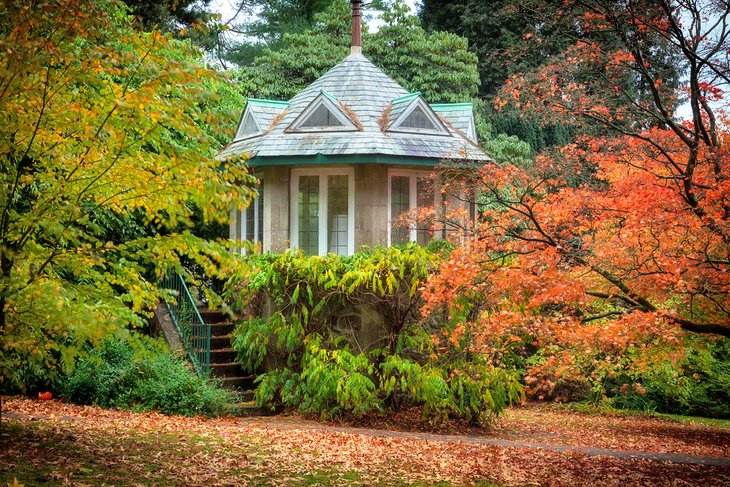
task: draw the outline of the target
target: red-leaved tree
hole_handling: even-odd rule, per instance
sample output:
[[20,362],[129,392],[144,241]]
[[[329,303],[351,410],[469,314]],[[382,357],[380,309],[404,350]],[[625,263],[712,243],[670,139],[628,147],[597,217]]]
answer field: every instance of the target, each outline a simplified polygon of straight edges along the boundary
[[[455,312],[469,307],[465,316],[478,346],[497,334],[503,337],[529,335],[544,343],[567,343],[587,349],[599,345],[618,351],[655,340],[675,341],[682,331],[730,337],[730,130],[724,109],[724,92],[730,80],[729,60],[730,4],[725,0],[690,2],[669,0],[611,1],[566,0],[565,7],[587,31],[608,32],[618,41],[613,51],[580,40],[564,55],[536,71],[512,78],[496,101],[498,105],[513,104],[546,120],[590,124],[590,133],[569,146],[538,156],[532,164],[491,164],[471,176],[481,210],[470,239],[454,251],[425,289],[428,310],[447,305]],[[665,89],[661,77],[667,65],[651,63],[657,41],[669,45],[685,83],[679,91]],[[627,90],[627,78],[636,89]],[[570,374],[570,362],[563,369]]]

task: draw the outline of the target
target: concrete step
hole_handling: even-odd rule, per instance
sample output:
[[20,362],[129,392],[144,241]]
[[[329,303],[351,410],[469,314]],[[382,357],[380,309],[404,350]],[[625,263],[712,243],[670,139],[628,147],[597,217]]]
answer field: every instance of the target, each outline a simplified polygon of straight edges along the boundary
[[232,348],[223,348],[225,349],[210,350],[210,363],[230,363],[235,362],[237,354]]
[[265,408],[258,407],[255,402],[251,401],[245,401],[235,405],[233,413],[236,416],[241,417],[264,416],[269,416],[277,413]]
[[[216,335],[215,336],[214,331],[218,333],[218,329],[215,330],[211,329],[210,346],[211,350],[227,348],[231,348],[232,334]],[[194,336],[190,339],[194,343],[204,343],[205,337]]]
[[232,336],[229,334],[225,335],[219,336],[211,336],[210,345],[210,349],[214,349],[231,348],[231,342]]
[[254,386],[255,375],[249,375],[251,376],[228,377],[219,378],[218,381],[220,382],[221,386],[227,389],[234,389],[242,391],[251,390]]
[[198,310],[201,317],[205,323],[212,323],[223,322],[228,320],[228,318],[225,314],[218,310],[211,310],[206,308],[202,308]]
[[232,377],[243,376],[244,374],[241,368],[240,364],[233,362],[228,362],[224,363],[211,363],[210,366],[211,371],[211,375],[215,377]]
[[254,399],[254,391],[249,389],[241,392],[240,391],[240,395],[241,401],[246,402],[252,402]]
[[211,337],[221,337],[229,335],[234,331],[235,325],[229,322],[221,321],[223,322],[212,323],[209,325],[211,329]]

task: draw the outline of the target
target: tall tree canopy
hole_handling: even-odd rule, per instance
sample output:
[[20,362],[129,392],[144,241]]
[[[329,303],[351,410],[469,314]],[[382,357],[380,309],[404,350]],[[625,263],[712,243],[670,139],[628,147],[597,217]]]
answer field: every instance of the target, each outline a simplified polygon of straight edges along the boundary
[[317,15],[326,11],[336,0],[240,0],[239,8],[250,14],[255,13],[249,22],[234,21],[230,31],[244,36],[244,40],[238,40],[228,47],[224,58],[240,66],[246,66],[251,64],[257,56],[261,55],[265,49],[278,49],[282,47],[282,42],[285,34],[299,34],[312,28],[316,21]]
[[[377,33],[363,33],[363,53],[389,75],[408,89],[421,91],[428,100],[448,102],[469,100],[475,96],[478,85],[475,56],[467,50],[466,40],[456,35],[441,32],[427,33],[420,26],[418,19],[409,13],[409,7],[401,0],[396,0],[383,14],[384,24]],[[317,15],[314,28],[299,34],[285,34],[279,49],[268,49],[254,61],[252,66],[239,71],[237,75],[243,90],[255,96],[267,98],[288,99],[344,58],[349,53],[351,26],[351,9],[349,1],[336,1],[325,13]]]
[[209,6],[211,0],[124,0],[125,4],[129,7],[132,15],[139,20],[144,30],[157,30],[165,32],[175,32],[183,28],[188,28],[198,23],[203,23],[210,19]]
[[[609,29],[599,30],[592,28],[592,20],[582,17],[591,11],[588,4],[576,2],[547,2],[535,0],[520,1],[502,0],[487,2],[472,0],[443,1],[439,0],[425,0],[421,5],[419,14],[426,28],[444,30],[466,37],[471,51],[477,55],[479,72],[481,80],[480,93],[490,104],[515,74],[528,75],[552,64],[556,57],[565,56],[577,40],[592,44],[597,51],[614,52],[624,43],[620,33]],[[590,132],[597,133],[603,130],[600,126],[585,124],[575,127],[571,119],[564,119],[552,124],[547,123],[528,105],[508,106],[497,112],[486,110],[483,116],[492,123],[495,133],[504,132],[528,141],[536,152],[550,145],[563,145],[570,141],[571,135]],[[677,88],[681,74],[677,68],[679,64],[676,53],[667,39],[658,33],[647,33],[642,40],[650,47],[645,50],[654,68],[663,67],[662,81],[671,88]],[[610,82],[620,85],[623,93],[652,98],[642,77],[627,75],[622,79],[615,77]],[[601,66],[595,63],[588,67],[583,63],[583,68],[572,73],[578,83],[602,78]],[[634,120],[650,124],[657,122],[645,114],[634,112]],[[626,99],[613,101],[631,105],[631,100]],[[617,7],[625,2],[613,2]]]
[[543,40],[539,45],[531,43],[532,49],[525,49],[527,43],[536,35],[538,28],[532,20],[536,12],[534,8],[556,10],[559,4],[555,2],[549,2],[544,6],[537,6],[547,2],[503,0],[486,2],[478,0],[424,0],[419,7],[419,15],[426,30],[433,31],[441,30],[455,33],[468,39],[471,51],[477,55],[481,82],[479,95],[486,96],[496,93],[509,76],[529,70],[544,63],[549,56],[562,52],[568,46],[568,40],[564,37],[559,37],[551,30],[552,24],[543,25],[540,34]]
[[[604,135],[585,136],[558,152],[539,157],[533,165],[489,165],[473,181],[481,193],[482,212],[472,240],[452,254],[451,261],[429,285],[431,306],[458,305],[458,296],[477,291],[484,299],[471,324],[482,336],[501,335],[515,338],[526,332],[540,340],[571,341],[587,348],[600,339],[610,352],[611,347],[638,345],[643,340],[675,340],[683,331],[730,337],[730,137],[724,92],[730,81],[728,58],[730,4],[714,0],[678,4],[670,0],[615,1],[609,0],[571,0],[564,5],[584,12],[573,20],[597,36],[609,32],[617,42],[611,51],[593,42],[578,40],[563,54],[529,75],[511,77],[499,95],[500,103],[531,107],[548,120],[571,120],[603,126]],[[664,82],[667,67],[655,54],[653,38],[662,37],[686,78],[679,90]],[[687,96],[690,120],[679,121],[676,116],[681,97]],[[627,76],[645,85],[648,97],[625,87]],[[598,75],[578,81],[578,72],[594,72]]]
[[[71,365],[82,344],[129,325],[142,324],[144,315],[161,296],[154,277],[167,266],[179,267],[180,257],[186,255],[212,270],[227,254],[221,246],[196,238],[189,231],[194,206],[208,222],[226,218],[230,205],[244,205],[249,195],[245,166],[234,161],[222,167],[212,156],[211,136],[217,112],[204,109],[215,95],[200,88],[223,82],[196,62],[198,51],[159,32],[138,33],[115,1],[60,0],[34,9],[20,2],[4,2],[0,8],[0,99],[0,345],[0,382],[22,385],[25,375]],[[141,236],[127,234],[109,238],[110,226],[134,213],[148,230]]]

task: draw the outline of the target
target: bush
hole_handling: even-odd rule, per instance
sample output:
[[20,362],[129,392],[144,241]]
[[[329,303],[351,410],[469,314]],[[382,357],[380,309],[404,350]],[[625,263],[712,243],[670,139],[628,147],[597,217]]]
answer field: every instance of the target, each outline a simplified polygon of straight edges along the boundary
[[585,401],[608,403],[615,408],[721,418],[730,418],[730,340],[701,337],[681,333],[675,341],[662,341],[662,336],[652,336],[641,342],[628,342],[625,346],[619,347],[596,343],[590,347],[572,346],[566,342],[544,345],[525,360],[526,372],[525,380],[528,393],[538,399],[554,399],[560,401]]
[[382,399],[378,396],[375,384],[371,378],[375,368],[365,354],[354,355],[345,347],[332,350],[322,347],[320,336],[313,335],[308,338],[306,350],[302,358],[301,372],[296,373],[286,369],[263,374],[256,392],[256,398],[260,404],[272,406],[279,405],[298,408],[301,412],[329,417],[345,412],[357,416],[376,410],[382,410]]
[[703,344],[701,340],[695,340],[681,361],[666,361],[656,366],[638,370],[620,379],[623,383],[620,387],[617,383],[610,392],[612,406],[621,408],[718,418],[730,418],[730,340],[722,339],[717,341]]
[[[423,303],[420,292],[431,270],[450,249],[446,246],[434,247],[433,251],[412,244],[364,251],[350,257],[308,257],[296,251],[247,257],[229,287],[229,294],[239,315],[247,316],[236,327],[233,343],[242,364],[251,372],[262,372],[265,363],[272,368],[260,375],[255,397],[261,406],[296,408],[305,413],[329,417],[346,414],[357,417],[403,406],[420,406],[428,419],[466,418],[474,423],[485,423],[523,396],[518,374],[489,366],[475,353],[469,340],[445,341],[437,350],[434,335],[450,336],[454,326],[442,316],[422,316],[420,311]],[[339,313],[360,304],[377,309],[385,322],[382,348],[353,353],[347,339],[332,330]],[[263,294],[273,302],[275,312],[262,318]]]
[[73,403],[97,405],[103,407],[114,407],[139,411],[155,410],[165,414],[201,415],[212,416],[223,414],[229,411],[231,400],[229,393],[195,374],[184,361],[172,357],[153,342],[136,337],[129,339],[111,338],[106,340],[86,357],[79,360],[72,372],[60,382],[60,395]]

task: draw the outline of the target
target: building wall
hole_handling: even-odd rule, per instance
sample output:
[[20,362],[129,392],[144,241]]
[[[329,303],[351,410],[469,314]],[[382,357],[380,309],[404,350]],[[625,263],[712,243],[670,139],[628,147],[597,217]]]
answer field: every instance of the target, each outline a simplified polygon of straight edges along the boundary
[[[388,213],[389,169],[396,169],[402,172],[411,170],[421,172],[433,169],[416,166],[392,166],[375,163],[371,164],[356,164],[352,166],[354,170],[354,225],[355,229],[354,242],[355,252],[362,246],[374,247],[379,245],[386,246],[388,242]],[[259,169],[256,174],[264,179],[264,251],[281,252],[290,246],[290,236],[291,166],[272,166]],[[231,215],[232,233],[236,214]],[[437,191],[436,204],[440,204],[441,196]],[[322,166],[308,166],[315,170]],[[444,238],[440,232],[435,238]],[[457,199],[451,203],[458,207]]]
[[[355,197],[354,207],[355,227],[355,250],[362,246],[386,246],[388,242],[388,197],[389,185],[388,174],[390,165],[374,164],[353,164]],[[281,252],[290,246],[290,236],[291,166],[269,166],[256,173],[264,179],[264,251]],[[331,325],[340,334],[349,338],[354,350],[364,350],[380,346],[387,335],[384,317],[372,306],[363,305],[332,313],[338,318]],[[263,316],[270,316],[274,311],[273,303],[267,301],[259,312]],[[416,166],[408,167],[398,166],[399,169],[424,171],[423,167]]]
[[[365,246],[387,245],[388,166],[381,164],[359,164],[354,166],[355,172],[355,249]],[[262,175],[264,182],[264,251],[280,252],[289,247],[290,215],[290,166],[270,166],[263,169]]]

